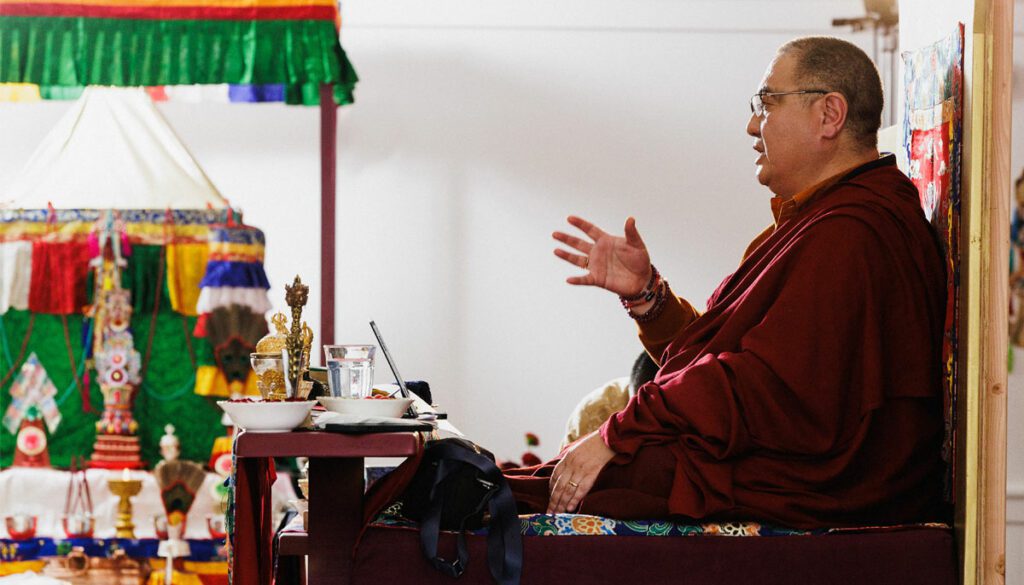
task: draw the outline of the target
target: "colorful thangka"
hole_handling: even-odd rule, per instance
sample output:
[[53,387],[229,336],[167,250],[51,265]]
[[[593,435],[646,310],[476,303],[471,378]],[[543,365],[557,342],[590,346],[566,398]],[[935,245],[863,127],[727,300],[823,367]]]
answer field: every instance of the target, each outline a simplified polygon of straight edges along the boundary
[[923,210],[939,236],[945,256],[947,271],[947,303],[944,331],[943,356],[945,379],[946,436],[943,456],[949,469],[946,488],[947,500],[952,498],[952,472],[955,454],[957,351],[959,333],[957,323],[958,308],[961,171],[963,97],[963,25],[959,24],[951,35],[930,46],[903,53],[905,65],[904,89],[905,93],[904,142],[909,162],[909,176],[918,189]]

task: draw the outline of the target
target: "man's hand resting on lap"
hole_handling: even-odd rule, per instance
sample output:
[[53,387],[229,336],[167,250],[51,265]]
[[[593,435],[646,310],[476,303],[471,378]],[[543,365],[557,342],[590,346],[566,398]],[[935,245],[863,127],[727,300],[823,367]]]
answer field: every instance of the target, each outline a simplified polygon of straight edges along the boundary
[[584,496],[590,491],[599,473],[615,454],[605,443],[599,432],[595,431],[574,444],[554,469],[550,481],[550,495],[547,513],[552,514],[570,512],[577,509]]

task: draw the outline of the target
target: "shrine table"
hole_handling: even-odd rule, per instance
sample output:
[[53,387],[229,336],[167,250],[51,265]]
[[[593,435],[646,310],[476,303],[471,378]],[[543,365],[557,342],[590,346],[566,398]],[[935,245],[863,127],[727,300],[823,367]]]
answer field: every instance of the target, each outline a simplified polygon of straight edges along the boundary
[[[422,442],[417,432],[406,432],[356,434],[310,431],[295,431],[278,433],[260,433],[244,432],[237,436],[235,445],[236,471],[248,469],[244,460],[263,459],[274,457],[309,457],[309,499],[307,532],[282,535],[279,552],[286,555],[304,555],[308,558],[307,581],[309,585],[347,583],[351,576],[353,551],[363,515],[362,501],[364,489],[364,457],[407,457],[415,454]],[[231,569],[234,574],[246,564],[250,565],[261,556],[261,550],[248,550],[236,543]],[[265,534],[260,535],[266,540],[271,525],[238,516],[249,513],[254,508],[241,505],[236,508],[236,526],[255,526]],[[260,483],[248,480],[235,485],[245,485],[251,490],[261,490]],[[260,493],[238,494],[235,501],[250,495],[256,498],[263,497]],[[269,583],[270,574],[260,574],[260,583]]]

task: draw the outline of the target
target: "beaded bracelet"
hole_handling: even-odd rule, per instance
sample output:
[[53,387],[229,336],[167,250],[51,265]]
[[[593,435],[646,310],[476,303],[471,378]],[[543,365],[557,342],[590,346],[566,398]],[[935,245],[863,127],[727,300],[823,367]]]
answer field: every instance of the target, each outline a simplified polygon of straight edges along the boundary
[[653,320],[659,316],[663,311],[666,305],[668,285],[668,281],[660,280],[660,285],[657,290],[653,305],[646,311],[640,315],[636,315],[629,311],[630,316],[638,323],[645,323]]
[[619,299],[625,308],[630,308],[647,302],[654,298],[661,281],[661,276],[656,267],[652,264],[651,266],[652,272],[651,278],[644,288],[640,292],[635,295],[627,297],[620,295]]

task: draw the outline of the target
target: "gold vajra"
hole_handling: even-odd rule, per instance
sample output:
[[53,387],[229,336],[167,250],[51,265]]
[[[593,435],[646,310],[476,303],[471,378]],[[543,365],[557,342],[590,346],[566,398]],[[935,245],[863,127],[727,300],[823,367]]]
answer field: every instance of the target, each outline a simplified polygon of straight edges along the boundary
[[[309,287],[301,283],[301,279],[297,274],[292,285],[286,285],[286,301],[291,309],[292,316],[291,327],[286,344],[288,354],[287,375],[292,387],[297,391],[303,368],[303,351],[306,346],[301,318],[302,309],[308,301]],[[308,342],[310,346],[312,342],[312,336],[310,332]]]

